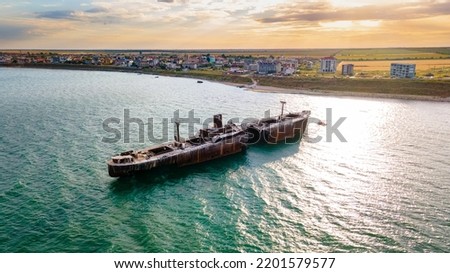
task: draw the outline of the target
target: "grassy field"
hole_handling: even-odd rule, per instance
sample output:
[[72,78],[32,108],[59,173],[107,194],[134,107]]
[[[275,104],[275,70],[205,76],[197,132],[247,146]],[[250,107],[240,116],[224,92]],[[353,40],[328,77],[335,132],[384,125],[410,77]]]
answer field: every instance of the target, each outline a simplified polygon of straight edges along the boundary
[[433,60],[422,60],[400,61],[390,61],[386,60],[382,61],[346,61],[340,62],[338,66],[336,75],[339,75],[341,73],[343,64],[354,64],[354,71],[357,76],[359,75],[374,76],[389,77],[391,63],[397,62],[398,63],[409,63],[416,64],[416,77],[425,77],[431,73],[436,78],[446,78],[450,77],[450,59],[435,59]]
[[[258,81],[258,85],[285,88],[315,90],[342,91],[369,93],[398,94],[403,95],[422,95],[442,97],[450,97],[450,81],[434,80],[427,80],[423,79],[419,80],[401,79],[346,78],[329,75],[324,76],[320,75],[313,76],[280,77],[252,76]],[[243,75],[228,75],[219,70],[171,71],[161,70],[156,74],[171,76],[190,77],[208,80],[236,83],[245,85],[252,84],[251,77]]]
[[341,49],[252,49],[230,50],[226,49],[224,50],[204,50],[182,51],[174,51],[173,53],[203,54],[208,53],[214,55],[221,55],[223,54],[227,56],[242,56],[263,57],[261,58],[268,57],[299,57],[320,58],[326,56],[333,56],[338,53]]
[[359,78],[389,78],[390,66],[391,62],[399,62],[412,63],[416,64],[417,76],[419,78],[427,77],[432,74],[435,79],[448,79],[450,76],[450,48],[374,48],[372,49],[282,49],[260,50],[235,50],[224,53],[227,55],[237,55],[246,56],[251,55],[255,57],[273,56],[296,57],[306,57],[318,59],[325,56],[333,56],[337,58],[340,63],[336,74],[323,74],[319,72],[319,63],[316,62],[314,68],[309,70],[302,66],[298,72],[299,76],[328,78],[341,77],[341,64],[352,63],[355,65],[355,72]]
[[278,57],[282,56],[289,57],[301,57],[320,58],[328,56],[333,56],[340,60],[354,61],[373,60],[405,60],[428,59],[443,59],[450,58],[450,48],[372,48],[374,49],[367,48],[365,49],[257,49],[235,50],[209,50],[203,51],[213,54],[237,55],[241,56],[266,57],[271,56]]
[[[333,56],[339,52],[339,49],[283,49],[274,49],[272,50],[260,50],[248,51],[246,55],[251,55],[255,57],[266,57],[270,56],[279,57],[283,56],[286,57],[302,57],[317,58],[321,58],[325,56]],[[244,54],[237,52],[229,55],[244,55]]]
[[[442,48],[386,48],[344,49],[323,48],[313,49],[223,49],[213,50],[209,49],[187,50],[148,50],[144,49],[140,50],[50,50],[54,53],[67,54],[79,54],[83,53],[96,54],[130,53],[137,54],[140,52],[158,54],[204,54],[209,53],[215,55],[240,56],[267,57],[271,56],[276,57],[284,56],[285,57],[302,57],[319,58],[327,56],[335,56],[338,60],[347,61],[387,60],[403,60],[436,59],[445,59],[450,58],[450,47],[444,47]],[[2,52],[9,53],[25,53],[29,52],[34,54],[43,52],[48,54],[49,50],[2,50]]]
[[145,50],[147,49],[140,50],[38,50],[32,49],[26,50],[1,50],[0,52],[9,53],[32,54],[38,54],[42,53],[47,54],[51,53],[64,54],[113,54],[117,53],[130,54],[138,54],[142,52],[145,54],[153,54],[157,55],[161,54],[165,55],[182,54],[199,55],[208,53],[214,55],[239,56],[266,57],[272,56],[277,57],[285,56],[286,57],[303,57],[320,58],[326,56],[334,56],[342,49],[222,49],[218,50],[210,49],[182,50]]
[[345,61],[353,61],[376,60],[408,60],[431,59],[443,59],[450,58],[450,48],[382,48],[380,49],[344,49],[339,51],[335,56],[337,59]]
[[450,97],[450,81],[422,80],[380,79],[360,79],[338,78],[304,78],[300,77],[294,78],[270,77],[258,77],[258,85],[297,89],[316,90],[343,91],[369,93],[395,94],[406,95],[420,95],[444,97]]
[[[383,79],[349,78],[335,77],[328,75],[327,77],[317,76],[274,77],[260,76],[251,76],[258,81],[258,85],[294,89],[318,90],[358,92],[367,93],[397,94],[402,95],[421,95],[443,97],[441,98],[450,97],[450,81],[436,80],[427,80],[423,79],[419,80],[401,79]],[[243,75],[228,75],[219,70],[172,71],[161,70],[156,74],[171,76],[190,77],[216,81],[235,83],[246,85],[252,83],[251,77]]]
[[[431,80],[419,79],[415,80],[405,79],[374,79],[333,77],[333,74],[325,77],[319,75],[311,76],[278,77],[254,76],[260,86],[268,86],[292,89],[311,90],[325,90],[339,93],[339,91],[366,93],[398,94],[401,95],[420,95],[435,96],[443,98],[450,97],[450,81],[446,80]],[[133,69],[125,69],[116,67],[63,65],[11,65],[18,67],[65,69],[97,70],[155,74],[180,77],[188,77],[223,82],[235,83],[241,85],[251,84],[252,80],[249,76],[241,75],[228,75],[219,70],[172,71],[164,70],[154,70],[150,71]]]

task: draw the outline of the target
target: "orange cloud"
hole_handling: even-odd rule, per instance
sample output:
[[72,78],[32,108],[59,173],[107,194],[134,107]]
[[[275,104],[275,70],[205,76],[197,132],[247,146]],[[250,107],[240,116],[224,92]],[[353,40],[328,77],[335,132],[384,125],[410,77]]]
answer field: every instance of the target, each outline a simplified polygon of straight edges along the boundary
[[81,3],[77,6],[48,6],[39,8],[11,6],[0,11],[0,35],[0,47],[11,48],[155,48],[163,49],[202,48],[270,48],[335,47],[384,47],[407,46],[448,46],[450,42],[450,2],[428,0],[397,4],[393,4],[389,1],[376,2],[372,0],[346,1],[335,0],[329,1],[301,1],[293,3],[287,0],[265,1],[241,1],[231,0],[222,2],[193,0],[189,1],[156,1],[134,0],[133,4],[119,0]]

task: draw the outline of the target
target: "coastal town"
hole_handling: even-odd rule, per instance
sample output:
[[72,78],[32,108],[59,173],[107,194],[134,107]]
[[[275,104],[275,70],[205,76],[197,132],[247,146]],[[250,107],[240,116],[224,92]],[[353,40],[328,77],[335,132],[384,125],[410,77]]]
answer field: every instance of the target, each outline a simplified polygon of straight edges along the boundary
[[175,70],[180,71],[210,69],[222,70],[231,73],[241,74],[251,72],[262,74],[276,74],[288,76],[294,74],[297,70],[302,62],[306,64],[308,68],[312,69],[314,64],[314,60],[309,58],[285,58],[281,57],[277,58],[272,57],[266,58],[255,58],[251,56],[228,56],[224,54],[219,55],[207,54],[146,54],[141,51],[134,53],[93,54],[83,53],[59,53],[45,52],[33,54],[29,52],[9,53],[0,53],[0,64],[63,64],[86,65],[112,66],[125,68]]
[[390,49],[338,49],[252,50],[172,50],[84,50],[0,50],[0,66],[7,67],[90,70],[125,72],[189,78],[214,81],[265,92],[281,92],[311,94],[332,94],[350,96],[367,96],[440,100],[447,100],[450,96],[450,50],[443,48],[404,49],[400,48]]
[[[203,71],[212,70],[218,73],[240,75],[281,76],[279,77],[328,75],[352,77],[364,77],[367,73],[355,73],[355,64],[340,60],[332,56],[315,57],[303,56],[261,56],[225,54],[197,53],[173,53],[167,52],[155,53],[139,51],[133,52],[92,53],[50,52],[39,52],[19,51],[17,52],[0,52],[0,65],[59,65],[92,66],[129,69],[148,71],[181,71],[185,72],[194,70]],[[384,77],[397,78],[416,78],[416,63],[392,62],[389,71],[384,72]],[[428,77],[434,76],[428,73]]]

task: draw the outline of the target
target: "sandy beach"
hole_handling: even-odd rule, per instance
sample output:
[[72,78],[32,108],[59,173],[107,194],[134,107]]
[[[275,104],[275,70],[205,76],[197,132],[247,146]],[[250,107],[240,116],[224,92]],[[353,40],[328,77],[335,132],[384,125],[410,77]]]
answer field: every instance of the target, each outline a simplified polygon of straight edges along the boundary
[[[450,102],[450,97],[446,97],[444,98],[436,96],[411,95],[399,94],[373,93],[356,92],[344,91],[322,90],[295,89],[274,87],[270,86],[253,85],[249,86],[245,86],[244,89],[255,92],[270,93],[302,94],[306,95],[321,96],[348,97],[376,98],[393,99],[416,100],[428,101],[445,102]],[[239,87],[242,87],[242,84],[231,83],[227,82],[223,82],[223,84]]]

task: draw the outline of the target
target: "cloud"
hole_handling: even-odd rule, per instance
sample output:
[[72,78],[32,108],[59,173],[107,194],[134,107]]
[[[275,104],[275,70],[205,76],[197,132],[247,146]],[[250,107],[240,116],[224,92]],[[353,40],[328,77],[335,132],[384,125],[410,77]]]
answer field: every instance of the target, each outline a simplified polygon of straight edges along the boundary
[[108,9],[107,8],[99,7],[95,7],[97,8],[92,8],[85,11],[87,13],[97,13],[108,12]]
[[34,12],[34,17],[40,19],[83,22],[89,24],[89,28],[96,28],[100,25],[108,25],[113,24],[119,26],[140,28],[145,29],[150,27],[155,28],[166,29],[170,27],[177,28],[210,27],[224,22],[221,20],[229,20],[229,14],[225,12],[222,8],[216,9],[195,0],[191,0],[188,5],[186,0],[173,0],[175,1],[161,0],[169,4],[162,4],[155,1],[135,0],[131,3],[120,0],[113,0],[111,1],[94,1],[90,3],[89,7],[81,7],[75,10],[57,10],[38,12]]
[[46,4],[43,4],[40,6],[48,8],[53,7],[58,7],[62,5],[61,3],[50,3]]
[[[448,44],[450,35],[448,28],[450,17],[450,1],[418,0],[407,0],[409,3],[389,0],[358,0],[354,1],[332,0],[276,0],[266,1],[248,0],[243,2],[236,0],[134,0],[130,1],[120,0],[82,0],[76,5],[64,4],[60,7],[44,9],[33,5],[12,11],[5,9],[0,17],[0,47],[5,47],[8,38],[11,45],[25,46],[26,36],[31,47],[95,47],[99,48],[122,47],[126,48],[143,47],[170,47],[174,48],[217,47],[306,47],[323,46],[325,36],[328,46],[390,46],[410,44],[416,46],[416,40],[436,46],[438,40],[442,44]],[[17,27],[11,26],[14,20]]]
[[91,14],[104,13],[108,12],[108,9],[103,7],[95,7],[84,11],[68,10],[54,10],[50,11],[36,12],[35,15],[37,18],[52,19],[60,19],[77,20],[81,20],[84,16],[86,14]]
[[260,13],[252,15],[256,21],[263,23],[303,22],[312,21],[334,21],[357,20],[394,20],[417,19],[450,14],[450,2],[426,1],[428,2],[417,2],[400,4],[382,5],[369,5],[346,8],[335,7],[326,2],[312,3],[299,3],[291,5],[278,6]]
[[123,21],[122,19],[126,18],[127,14],[125,13],[120,14],[111,12],[109,9],[102,7],[95,7],[84,11],[80,10],[59,10],[39,12],[35,12],[35,17],[41,19],[57,20],[64,21],[78,21],[80,22],[104,24],[119,23]]
[[164,3],[173,3],[177,2],[182,4],[186,4],[189,0],[157,0],[157,2]]
[[128,2],[117,0],[106,1],[101,0],[92,2],[87,6],[83,6],[78,9],[66,9],[34,12],[34,17],[39,19],[77,21],[95,24],[123,24],[128,26],[148,23],[154,26],[160,26],[163,24],[179,27],[181,23],[188,24],[193,28],[201,24],[212,23],[207,26],[210,26],[229,23],[233,20],[235,25],[238,20],[242,22],[252,8],[233,5],[235,0],[222,2],[208,1],[207,3],[197,0],[161,0],[157,1],[135,0]]
[[11,4],[1,3],[0,4],[0,8],[3,9],[10,8],[13,6]]
[[75,12],[71,10],[56,10],[52,11],[35,12],[37,18],[56,19],[74,19],[75,17]]
[[29,34],[32,28],[28,26],[14,25],[9,24],[5,23],[0,23],[0,41],[5,40],[16,40],[24,38],[25,38],[30,35]]

